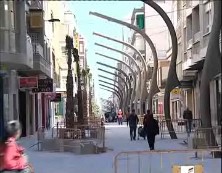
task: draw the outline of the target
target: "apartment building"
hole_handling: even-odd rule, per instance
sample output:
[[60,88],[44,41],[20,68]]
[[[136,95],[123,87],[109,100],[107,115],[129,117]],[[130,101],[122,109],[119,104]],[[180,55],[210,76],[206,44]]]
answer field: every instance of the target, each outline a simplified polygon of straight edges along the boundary
[[[177,35],[178,39],[178,49],[177,68],[177,72],[181,85],[177,93],[177,98],[171,99],[171,110],[173,118],[182,118],[182,113],[185,108],[188,107],[193,111],[194,118],[200,118],[200,86],[201,74],[207,49],[212,25],[213,17],[213,9],[214,11],[213,1],[205,0],[199,1],[174,1],[172,5],[172,11],[174,11],[171,16]],[[213,125],[219,124],[218,112],[220,108],[220,100],[215,96],[220,95],[221,97],[221,91],[218,86],[221,85],[221,75],[215,77],[211,84],[211,102],[214,103],[211,107],[213,121]],[[171,49],[168,50],[168,56],[170,57],[171,53]]]
[[[25,1],[0,1],[0,62],[0,98],[1,102],[0,121],[0,131],[2,136],[3,132],[4,122],[14,119],[23,119],[24,125],[28,124],[28,119],[24,118],[19,107],[19,87],[18,79],[20,70],[25,70],[27,71],[33,68],[33,57],[32,42],[29,35],[27,33],[26,15],[29,11],[30,3]],[[26,89],[25,94],[27,101],[30,99],[29,91]],[[32,113],[29,107],[31,104],[23,110],[26,113]],[[28,72],[24,72],[24,74],[28,75]]]

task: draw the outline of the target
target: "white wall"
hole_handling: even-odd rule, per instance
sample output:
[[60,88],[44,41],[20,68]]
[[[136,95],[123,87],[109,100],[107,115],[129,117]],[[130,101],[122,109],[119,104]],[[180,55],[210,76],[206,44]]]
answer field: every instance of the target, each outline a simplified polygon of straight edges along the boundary
[[[164,55],[169,46],[168,35],[168,30],[163,20],[159,14],[149,6],[147,5],[145,5],[145,31],[148,35],[152,41],[156,49],[158,56],[159,59],[167,58]],[[170,1],[160,2],[162,1],[157,1],[156,3],[166,12],[172,11],[171,10],[171,6],[172,2]],[[149,46],[147,42],[146,44],[146,53],[147,61],[151,63],[152,63],[153,59],[152,58],[152,54]]]

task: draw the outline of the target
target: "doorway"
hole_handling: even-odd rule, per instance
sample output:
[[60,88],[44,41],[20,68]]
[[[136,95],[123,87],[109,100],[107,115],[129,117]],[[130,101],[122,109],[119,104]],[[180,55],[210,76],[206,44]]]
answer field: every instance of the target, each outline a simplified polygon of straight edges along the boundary
[[21,137],[25,137],[26,135],[26,92],[24,91],[19,91],[19,119],[22,126],[22,132]]

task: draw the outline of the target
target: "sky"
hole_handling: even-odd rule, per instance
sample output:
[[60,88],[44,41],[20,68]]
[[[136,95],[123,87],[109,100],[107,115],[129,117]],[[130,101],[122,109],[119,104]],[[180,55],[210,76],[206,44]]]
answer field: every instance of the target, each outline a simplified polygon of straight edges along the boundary
[[111,60],[107,59],[95,54],[95,52],[101,53],[118,59],[122,59],[122,55],[120,54],[95,45],[95,43],[98,43],[121,50],[122,48],[122,44],[116,43],[100,37],[93,35],[93,32],[95,32],[112,37],[117,39],[122,40],[124,32],[124,38],[126,39],[130,32],[130,30],[118,24],[110,22],[106,20],[89,14],[89,12],[97,12],[117,19],[122,20],[129,22],[134,8],[141,8],[144,4],[140,1],[69,1],[69,7],[76,17],[77,21],[77,29],[80,34],[85,38],[87,46],[87,62],[89,66],[92,73],[95,84],[95,96],[98,104],[100,102],[100,98],[108,98],[112,93],[100,89],[99,83],[103,84],[97,80],[99,79],[108,81],[106,79],[98,78],[98,74],[113,78],[113,76],[102,72],[96,69],[101,68],[111,72],[115,71],[97,64],[97,61],[111,65],[116,67],[116,61]]

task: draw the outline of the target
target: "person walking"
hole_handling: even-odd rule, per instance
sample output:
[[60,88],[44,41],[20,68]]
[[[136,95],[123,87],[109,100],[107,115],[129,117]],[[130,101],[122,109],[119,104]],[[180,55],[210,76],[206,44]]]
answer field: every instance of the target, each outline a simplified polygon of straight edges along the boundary
[[155,138],[155,136],[159,134],[159,128],[158,121],[153,118],[153,115],[150,110],[147,110],[147,113],[144,118],[143,125],[144,123],[144,128],[146,132],[148,143],[150,150],[154,150]]
[[134,140],[136,140],[136,133],[137,125],[139,121],[139,119],[135,112],[135,109],[132,109],[132,112],[127,119],[127,124],[129,125],[130,131],[130,137],[131,141]]
[[186,121],[186,127],[188,136],[189,136],[191,132],[192,122],[193,115],[191,110],[189,110],[188,106],[185,111],[184,109],[183,115],[183,119],[187,120]]
[[118,121],[118,124],[121,125],[122,125],[123,119],[123,113],[121,109],[120,109],[117,116],[119,117],[117,117]]

